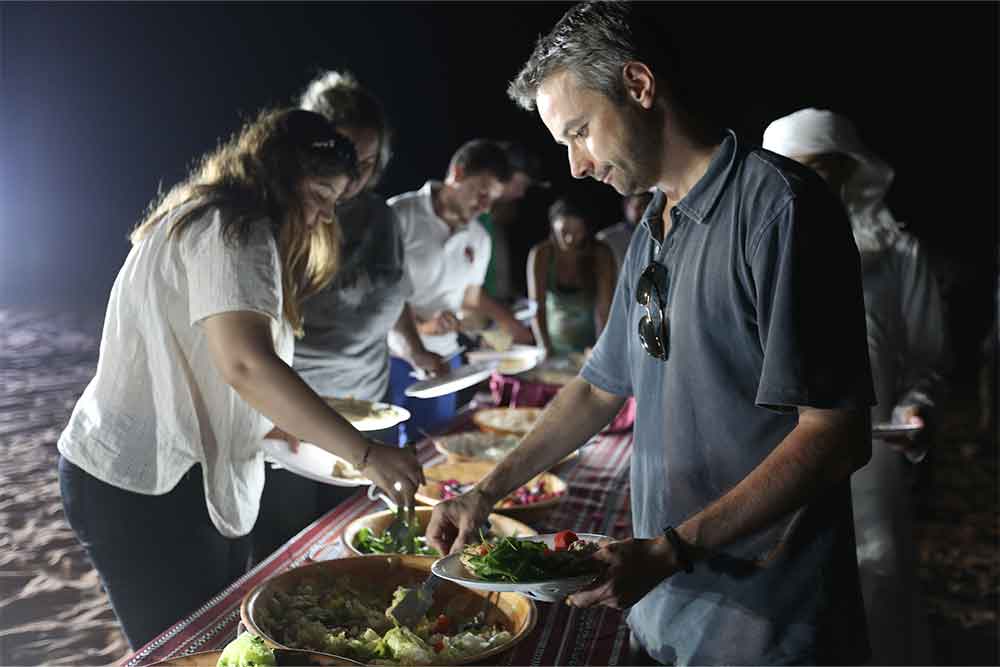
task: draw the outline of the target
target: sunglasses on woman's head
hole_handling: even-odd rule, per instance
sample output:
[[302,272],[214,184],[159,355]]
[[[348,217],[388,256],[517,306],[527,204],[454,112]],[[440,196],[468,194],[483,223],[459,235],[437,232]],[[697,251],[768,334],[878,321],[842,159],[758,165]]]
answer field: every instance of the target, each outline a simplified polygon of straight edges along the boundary
[[639,277],[636,290],[636,302],[646,310],[638,324],[638,332],[641,344],[649,356],[665,361],[669,355],[669,320],[667,302],[669,283],[669,273],[665,266],[654,261],[649,264]]

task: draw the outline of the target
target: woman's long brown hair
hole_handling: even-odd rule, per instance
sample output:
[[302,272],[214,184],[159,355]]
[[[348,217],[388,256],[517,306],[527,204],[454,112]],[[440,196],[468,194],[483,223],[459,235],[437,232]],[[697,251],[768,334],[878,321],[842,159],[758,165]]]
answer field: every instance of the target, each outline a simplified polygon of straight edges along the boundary
[[337,221],[309,226],[304,219],[300,191],[301,182],[307,178],[327,178],[341,174],[352,175],[357,163],[353,147],[322,115],[300,110],[271,110],[263,112],[215,150],[202,157],[185,180],[152,202],[145,217],[129,236],[133,244],[139,244],[159,224],[182,206],[194,204],[172,219],[171,236],[179,234],[209,208],[218,208],[222,213],[224,235],[229,242],[245,242],[253,225],[267,220],[277,241],[282,265],[283,312],[298,337],[303,331],[301,303],[331,282],[340,264],[341,229]]

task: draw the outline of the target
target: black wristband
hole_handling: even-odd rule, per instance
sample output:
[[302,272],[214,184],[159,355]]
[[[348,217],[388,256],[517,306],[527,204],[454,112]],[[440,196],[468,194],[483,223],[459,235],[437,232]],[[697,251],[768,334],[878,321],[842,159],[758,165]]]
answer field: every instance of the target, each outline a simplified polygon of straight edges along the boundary
[[693,573],[694,566],[687,548],[683,541],[672,526],[667,526],[664,531],[664,535],[672,547],[675,553],[682,570],[687,573]]
[[372,450],[372,444],[370,441],[367,443],[367,447],[363,456],[360,462],[356,468],[359,472],[363,470],[367,465],[368,458]]

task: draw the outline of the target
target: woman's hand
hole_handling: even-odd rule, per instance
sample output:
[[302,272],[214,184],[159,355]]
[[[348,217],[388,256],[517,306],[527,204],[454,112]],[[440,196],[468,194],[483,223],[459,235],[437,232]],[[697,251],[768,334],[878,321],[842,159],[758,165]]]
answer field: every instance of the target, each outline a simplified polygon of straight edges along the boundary
[[272,439],[283,440],[288,444],[289,448],[293,453],[297,453],[301,444],[299,438],[275,426],[272,430],[265,435],[265,439]]
[[398,448],[370,441],[368,453],[363,466],[358,467],[360,471],[395,501],[399,506],[410,507],[415,506],[414,495],[419,486],[425,482],[423,470],[412,448]]

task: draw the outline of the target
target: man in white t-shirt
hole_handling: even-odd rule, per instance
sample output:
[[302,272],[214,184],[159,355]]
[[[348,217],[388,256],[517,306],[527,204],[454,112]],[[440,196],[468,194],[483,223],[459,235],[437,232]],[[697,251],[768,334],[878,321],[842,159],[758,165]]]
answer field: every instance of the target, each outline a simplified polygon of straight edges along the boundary
[[[489,210],[502,193],[504,184],[510,179],[511,170],[506,153],[500,145],[490,140],[477,139],[464,143],[452,156],[444,182],[429,180],[421,189],[392,197],[387,202],[397,215],[403,238],[405,271],[412,288],[410,302],[424,346],[430,351],[446,357],[458,351],[459,313],[475,313],[492,320],[513,335],[515,342],[530,343],[534,340],[529,330],[514,318],[508,309],[487,295],[482,288],[491,252],[490,236],[476,218]],[[402,393],[413,380],[409,376],[412,369],[408,363],[393,356],[391,377],[393,401],[407,406],[413,416],[406,425],[410,440],[454,415],[456,399],[454,394],[427,400],[409,399]],[[390,348],[395,345],[390,335]]]

